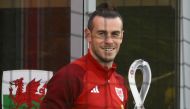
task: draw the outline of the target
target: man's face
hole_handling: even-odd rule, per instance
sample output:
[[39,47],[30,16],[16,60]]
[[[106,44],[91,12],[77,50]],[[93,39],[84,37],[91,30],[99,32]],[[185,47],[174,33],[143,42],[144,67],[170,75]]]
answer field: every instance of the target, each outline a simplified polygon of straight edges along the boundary
[[121,20],[119,17],[113,18],[105,18],[100,16],[96,16],[93,20],[93,26],[91,30],[86,31],[86,33],[87,39],[90,45],[90,51],[93,57],[98,60],[101,64],[108,63],[113,63],[114,59],[118,52],[120,47],[120,45],[122,42],[123,35],[123,31],[122,29],[123,25]]

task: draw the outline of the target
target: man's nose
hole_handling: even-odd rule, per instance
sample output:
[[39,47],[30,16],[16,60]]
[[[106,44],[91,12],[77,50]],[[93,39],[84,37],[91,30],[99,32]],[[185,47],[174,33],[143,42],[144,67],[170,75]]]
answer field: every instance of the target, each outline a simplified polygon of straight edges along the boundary
[[112,39],[111,35],[107,35],[105,39],[105,43],[113,43],[113,37]]

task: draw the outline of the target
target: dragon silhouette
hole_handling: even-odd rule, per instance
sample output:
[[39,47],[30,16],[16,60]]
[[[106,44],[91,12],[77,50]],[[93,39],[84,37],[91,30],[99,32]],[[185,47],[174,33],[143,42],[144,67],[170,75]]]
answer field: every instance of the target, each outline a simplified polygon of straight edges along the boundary
[[[42,98],[45,94],[45,90],[47,86],[47,84],[45,83],[42,88],[39,89],[39,92],[38,89],[39,85],[40,87],[40,81],[42,80],[37,81],[34,79],[28,83],[26,87],[26,91],[24,93],[23,89],[24,89],[23,77],[19,78],[21,79],[17,79],[15,80],[10,82],[10,87],[9,89],[10,95],[9,95],[10,97],[13,101],[16,106],[15,109],[18,109],[22,104],[26,103],[28,107],[26,108],[29,109],[30,109],[35,105],[31,102],[34,101],[40,103],[41,103],[42,99]],[[15,85],[16,89],[16,95],[13,95],[13,90],[12,85]]]

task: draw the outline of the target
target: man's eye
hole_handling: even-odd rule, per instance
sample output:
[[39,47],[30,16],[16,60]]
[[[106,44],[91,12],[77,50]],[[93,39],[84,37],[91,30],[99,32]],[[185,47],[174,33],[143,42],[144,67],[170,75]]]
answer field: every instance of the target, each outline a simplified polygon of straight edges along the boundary
[[114,36],[119,36],[121,34],[117,33],[115,34],[112,35]]
[[98,35],[99,38],[105,38],[106,37],[106,33],[104,32],[99,32]]
[[118,33],[114,33],[113,32],[112,37],[117,37],[115,38],[120,37],[120,34]]
[[101,35],[105,35],[105,33],[104,32],[100,32],[97,34]]

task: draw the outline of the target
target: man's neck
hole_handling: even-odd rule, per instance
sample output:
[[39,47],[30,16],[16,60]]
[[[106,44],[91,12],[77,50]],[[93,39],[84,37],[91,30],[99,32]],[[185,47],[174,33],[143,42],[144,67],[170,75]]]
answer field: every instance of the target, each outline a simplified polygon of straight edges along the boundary
[[99,58],[95,56],[96,55],[92,53],[92,50],[90,53],[92,56],[102,67],[110,69],[112,67],[113,63],[113,61],[108,62],[104,62],[99,59]]

